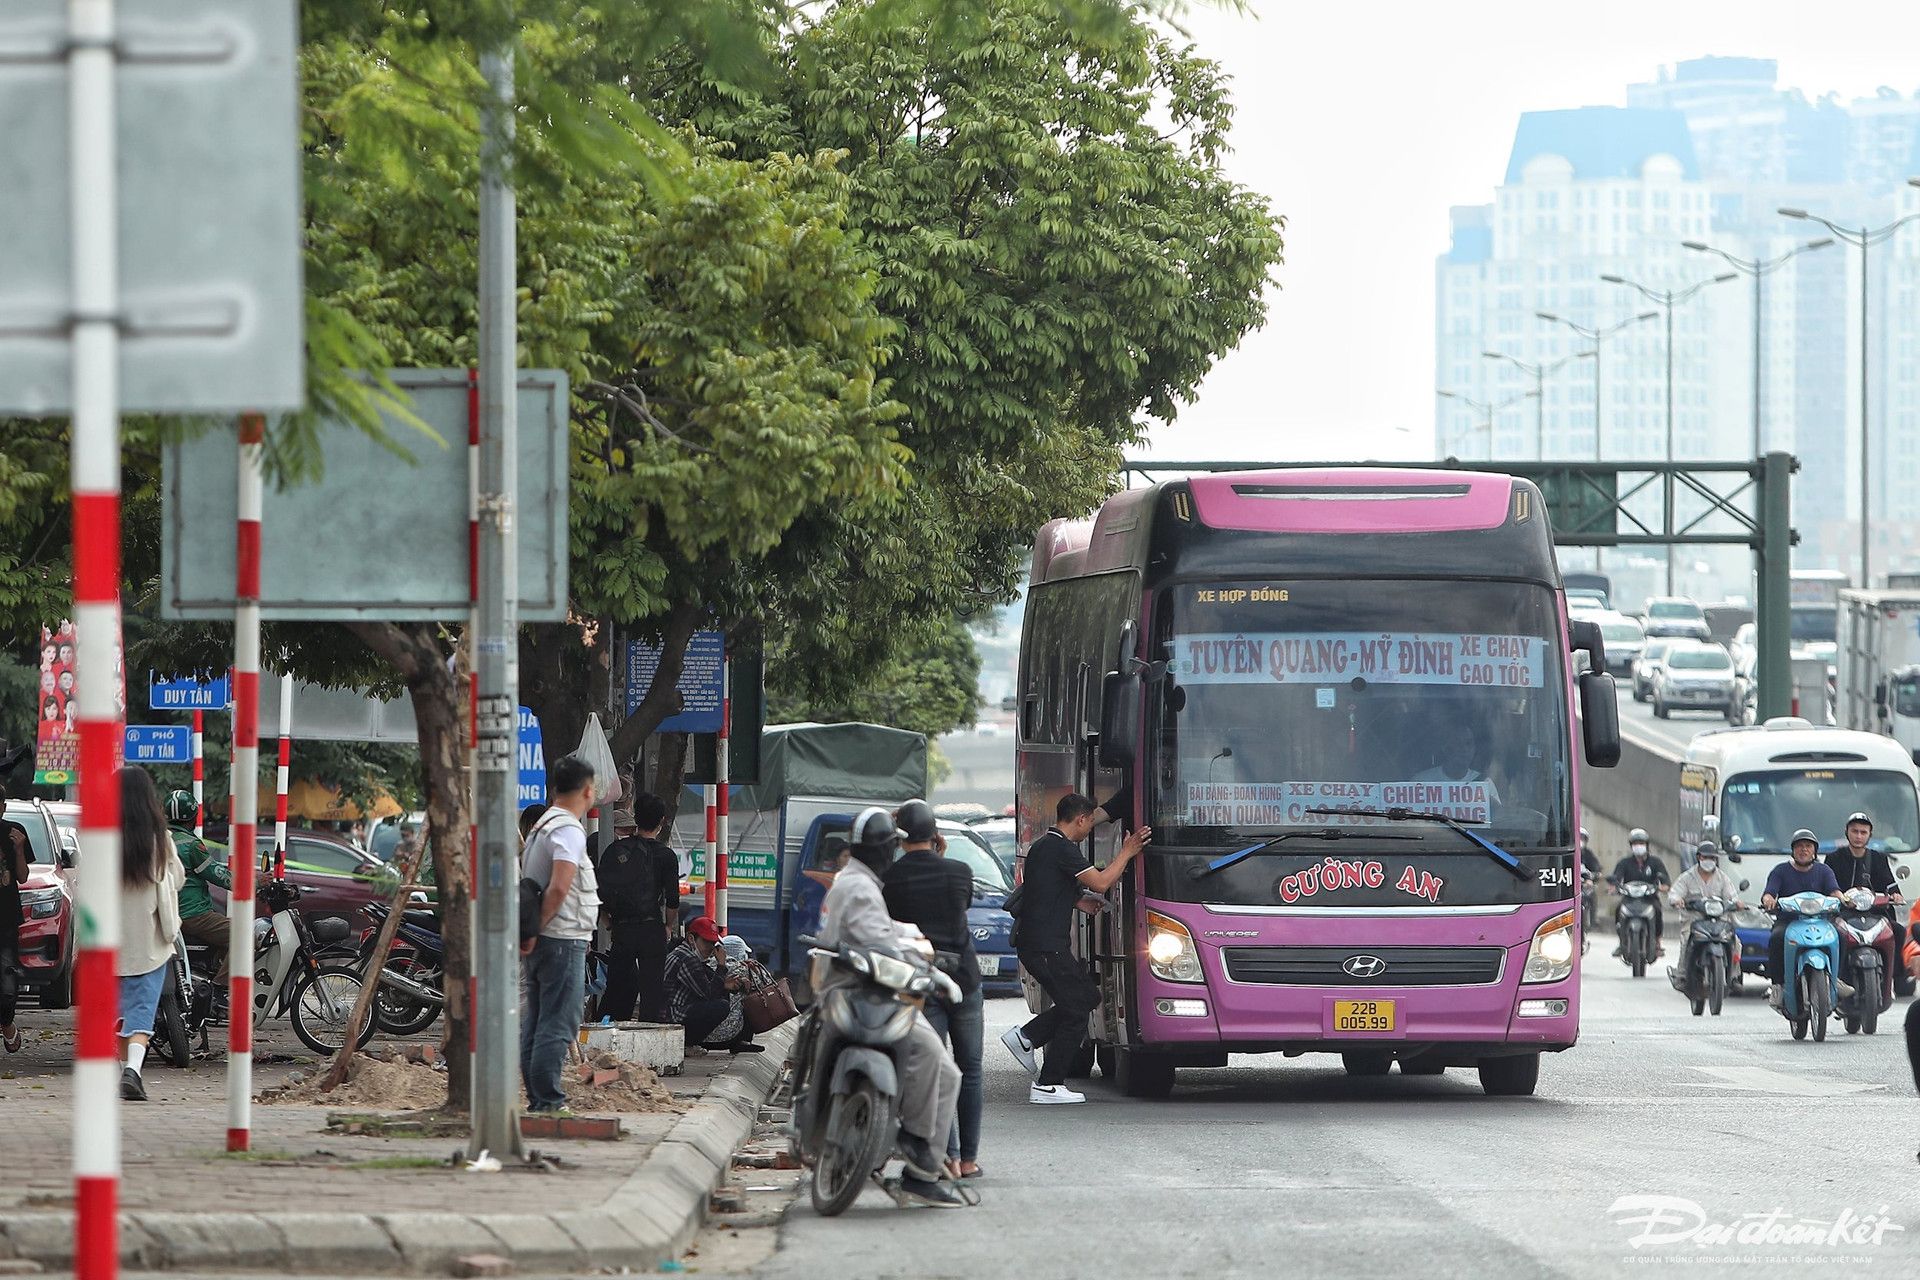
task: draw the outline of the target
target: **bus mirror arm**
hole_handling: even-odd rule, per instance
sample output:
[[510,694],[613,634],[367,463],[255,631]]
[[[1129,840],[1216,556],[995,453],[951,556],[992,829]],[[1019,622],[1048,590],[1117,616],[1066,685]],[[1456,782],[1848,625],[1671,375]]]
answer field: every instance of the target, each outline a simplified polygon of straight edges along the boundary
[[1569,623],[1570,648],[1576,651],[1585,651],[1589,657],[1591,671],[1604,672],[1606,668],[1604,636],[1598,623],[1584,620],[1574,620]]

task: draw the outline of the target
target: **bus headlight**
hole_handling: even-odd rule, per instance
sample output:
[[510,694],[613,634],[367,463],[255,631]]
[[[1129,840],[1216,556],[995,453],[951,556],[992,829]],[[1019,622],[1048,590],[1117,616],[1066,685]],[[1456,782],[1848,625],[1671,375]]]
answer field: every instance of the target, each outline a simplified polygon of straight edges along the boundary
[[1150,910],[1147,914],[1148,939],[1147,950],[1150,970],[1157,977],[1167,981],[1183,983],[1203,983],[1204,976],[1195,945],[1187,928],[1178,921]]
[[1543,983],[1564,980],[1571,975],[1576,950],[1573,936],[1574,914],[1570,911],[1549,919],[1537,929],[1532,939],[1522,978],[1522,983]]

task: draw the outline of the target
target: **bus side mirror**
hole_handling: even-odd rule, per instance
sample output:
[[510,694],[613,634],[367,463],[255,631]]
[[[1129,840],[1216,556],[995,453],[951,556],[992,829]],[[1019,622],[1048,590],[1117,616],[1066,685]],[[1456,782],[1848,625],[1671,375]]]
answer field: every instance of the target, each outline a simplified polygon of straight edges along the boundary
[[1589,670],[1603,673],[1606,669],[1603,633],[1598,623],[1582,620],[1576,620],[1569,623],[1570,643],[1573,650],[1586,652],[1589,657]]
[[1580,675],[1578,685],[1581,704],[1584,754],[1589,765],[1610,769],[1618,764],[1622,752],[1617,699],[1613,678],[1602,670]]
[[1102,684],[1100,730],[1098,757],[1101,767],[1111,769],[1127,769],[1133,765],[1139,732],[1142,695],[1140,678],[1133,673],[1116,671],[1105,675]]

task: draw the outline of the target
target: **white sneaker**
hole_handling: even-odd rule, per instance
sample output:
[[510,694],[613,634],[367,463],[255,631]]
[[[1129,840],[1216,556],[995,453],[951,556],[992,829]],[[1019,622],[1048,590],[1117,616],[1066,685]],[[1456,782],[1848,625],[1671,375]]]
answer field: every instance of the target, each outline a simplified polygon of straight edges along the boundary
[[1029,1101],[1033,1104],[1047,1104],[1056,1105],[1085,1103],[1085,1096],[1062,1085],[1047,1086],[1035,1083],[1030,1086]]
[[1839,995],[1842,999],[1849,999],[1857,994],[1856,988],[1844,981],[1836,979],[1836,984]]
[[1000,1037],[1001,1041],[1030,1076],[1037,1076],[1039,1068],[1034,1046],[1028,1042],[1020,1028],[1015,1027],[1010,1029]]

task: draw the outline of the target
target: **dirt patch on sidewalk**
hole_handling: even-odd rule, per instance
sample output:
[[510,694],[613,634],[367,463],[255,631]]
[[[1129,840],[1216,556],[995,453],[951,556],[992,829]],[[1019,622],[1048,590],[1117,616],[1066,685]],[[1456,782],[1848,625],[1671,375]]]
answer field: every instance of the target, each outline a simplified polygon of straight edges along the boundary
[[[381,1111],[422,1111],[444,1107],[447,1100],[446,1073],[396,1052],[387,1058],[361,1052],[350,1059],[347,1080],[331,1092],[321,1091],[324,1069],[261,1094],[257,1100],[266,1105],[305,1105],[364,1108]],[[565,1075],[568,1109],[579,1114],[682,1113],[688,1105],[669,1091],[650,1067],[618,1060],[610,1053],[600,1052],[583,1064],[570,1064]]]

